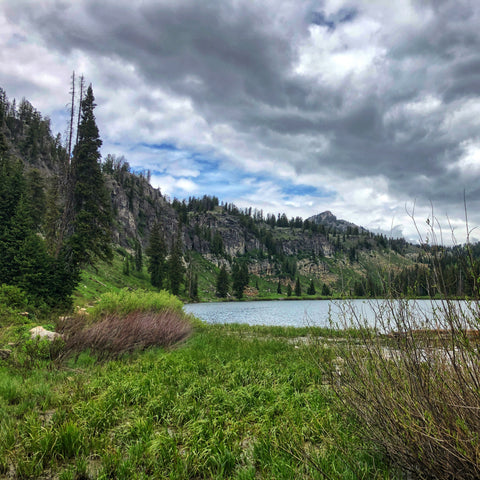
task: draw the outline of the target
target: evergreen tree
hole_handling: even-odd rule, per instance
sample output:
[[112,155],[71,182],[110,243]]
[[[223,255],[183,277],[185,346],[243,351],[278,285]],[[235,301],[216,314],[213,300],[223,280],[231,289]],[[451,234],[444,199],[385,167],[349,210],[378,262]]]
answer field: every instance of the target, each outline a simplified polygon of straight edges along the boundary
[[[277,286],[277,294],[282,294],[282,288],[280,280],[279,279]],[[273,218],[275,218],[274,216]]]
[[95,259],[110,260],[113,255],[111,245],[111,225],[112,217],[110,197],[104,181],[100,161],[101,154],[99,150],[102,144],[96,123],[94,113],[95,106],[92,86],[90,85],[84,98],[81,103],[81,119],[78,129],[78,142],[75,146],[73,153],[70,175],[70,190],[69,201],[67,205],[68,212],[65,218],[67,235],[65,256],[73,267],[81,267],[88,264],[93,264]]
[[316,293],[316,291],[313,279],[312,278],[307,292],[308,295],[315,295]]
[[249,281],[248,267],[245,261],[241,262],[235,260],[232,267],[232,285],[235,296],[240,300],[243,296],[243,292]]
[[143,261],[142,248],[140,243],[137,238],[135,242],[135,269],[137,272],[141,272],[143,267]]
[[219,231],[215,231],[215,233],[212,240],[211,247],[211,253],[215,255],[222,255],[224,252],[224,246],[222,237]]
[[50,254],[54,254],[57,250],[59,230],[59,221],[61,216],[60,212],[59,199],[58,178],[55,177],[51,182],[50,186],[47,191],[46,198],[44,229],[47,248]]
[[11,223],[13,213],[22,195],[25,191],[25,179],[23,175],[23,164],[18,160],[14,160],[10,157],[8,148],[4,134],[0,130],[0,231],[8,227]]
[[295,296],[300,296],[302,295],[302,291],[300,281],[298,276],[296,281],[295,288]]
[[287,288],[287,296],[290,297],[292,296],[292,287],[290,283],[288,283]]
[[46,197],[44,189],[44,182],[40,172],[38,169],[32,169],[27,173],[26,178],[27,196],[29,205],[28,206],[29,212],[33,220],[35,229],[39,230],[42,225],[45,214],[46,201]]
[[216,295],[221,298],[223,298],[227,296],[229,289],[229,279],[227,271],[225,265],[222,265],[222,266],[217,277],[216,286]]
[[170,290],[174,295],[178,295],[180,290],[180,286],[183,282],[183,278],[185,271],[183,263],[183,245],[181,235],[181,225],[179,225],[177,235],[177,237],[173,243],[168,261],[168,275]]
[[357,280],[354,285],[354,295],[358,297],[361,297],[365,296],[365,289],[364,284],[361,280]]
[[329,287],[325,282],[322,286],[322,292],[321,292],[323,296],[331,296],[331,292]]
[[161,225],[157,222],[152,228],[149,239],[149,243],[146,250],[146,254],[149,258],[148,271],[150,273],[151,283],[156,288],[161,289],[164,285],[164,281],[166,277],[166,262],[167,250]]
[[38,223],[32,215],[31,202],[28,196],[27,183],[23,175],[22,163],[12,160],[5,151],[0,156],[0,284],[16,285],[25,291],[34,302],[44,303],[50,306],[66,306],[71,303],[70,296],[78,281],[78,277],[75,272],[69,272],[62,258],[55,258],[48,254],[45,242],[37,233]]
[[130,269],[132,261],[131,255],[129,254],[127,254],[124,258],[122,271],[124,275],[129,276],[130,274]]
[[198,293],[198,274],[195,273],[191,279],[189,290],[189,295],[190,299],[194,301],[198,301],[199,298]]
[[192,301],[198,301],[198,275],[194,272],[192,260],[190,253],[186,259],[188,263],[186,275],[185,286],[185,292]]

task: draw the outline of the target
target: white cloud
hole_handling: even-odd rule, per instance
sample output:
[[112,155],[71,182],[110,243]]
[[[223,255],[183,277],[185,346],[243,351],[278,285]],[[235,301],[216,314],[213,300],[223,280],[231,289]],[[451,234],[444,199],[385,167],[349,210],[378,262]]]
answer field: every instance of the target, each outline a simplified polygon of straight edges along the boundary
[[[70,76],[73,69],[92,83],[97,102],[96,117],[104,143],[103,152],[124,155],[135,169],[151,169],[153,183],[169,195],[222,194],[240,205],[305,217],[329,209],[341,218],[388,231],[393,221],[409,235],[414,233],[403,205],[416,198],[427,206],[420,214],[426,214],[431,201],[461,224],[463,189],[471,196],[472,220],[480,222],[480,180],[478,132],[480,128],[480,6],[470,2],[446,1],[442,3],[326,0],[320,3],[288,0],[255,2],[222,0],[199,4],[190,0],[133,3],[122,0],[101,2],[82,0],[74,2],[19,0],[4,0],[0,14],[0,79],[9,97],[28,98],[43,114],[51,117],[54,131],[65,131]],[[304,194],[285,194],[285,184],[317,187],[329,196],[317,197],[306,188]],[[337,21],[334,28],[311,24],[313,10]],[[352,11],[351,17],[340,21],[342,11]],[[170,144],[171,150],[144,146]]]

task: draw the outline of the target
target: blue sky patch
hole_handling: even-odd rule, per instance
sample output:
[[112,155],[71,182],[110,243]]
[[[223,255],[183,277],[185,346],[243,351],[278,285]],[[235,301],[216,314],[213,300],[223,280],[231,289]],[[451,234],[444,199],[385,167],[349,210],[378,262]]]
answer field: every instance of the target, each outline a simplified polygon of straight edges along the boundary
[[[307,197],[311,200],[315,199],[327,199],[335,197],[336,192],[317,186],[305,184],[296,184],[288,179],[272,177],[271,172],[258,172],[257,174],[234,167],[227,157],[219,159],[213,152],[199,152],[181,148],[172,143],[165,143],[153,144],[143,143],[137,145],[137,150],[147,151],[147,156],[152,176],[155,176],[161,190],[166,191],[171,198],[185,199],[191,196],[201,196],[205,194],[218,197],[221,202],[235,203],[239,206],[250,206],[255,207],[255,201],[264,194],[266,203],[298,202],[300,197]],[[142,171],[141,166],[137,165],[134,171]]]
[[173,144],[169,143],[154,144],[144,143],[140,143],[139,146],[145,147],[149,149],[157,150],[170,151],[180,151],[180,149]]

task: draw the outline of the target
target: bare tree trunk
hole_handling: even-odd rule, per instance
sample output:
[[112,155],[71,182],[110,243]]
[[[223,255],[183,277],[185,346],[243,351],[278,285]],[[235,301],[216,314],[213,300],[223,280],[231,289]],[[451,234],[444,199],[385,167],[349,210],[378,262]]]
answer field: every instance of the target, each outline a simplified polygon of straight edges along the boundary
[[[62,248],[67,231],[72,221],[73,191],[73,184],[71,163],[72,161],[72,151],[74,147],[72,143],[75,113],[75,73],[73,70],[71,78],[71,101],[70,118],[68,131],[67,152],[67,159],[65,163],[61,185],[61,192],[64,202],[64,207],[59,227],[55,252],[57,258]],[[83,74],[80,78],[80,101],[78,115],[79,120],[81,116],[81,104],[83,92],[84,79]],[[77,136],[75,146],[78,141],[78,123],[77,126]]]
[[82,107],[81,109],[83,97],[84,83],[84,78],[83,74],[80,78],[80,86],[79,103],[78,114],[77,121],[76,138],[75,147],[78,143],[79,137],[79,127],[81,119],[81,113]]
[[70,122],[68,134],[68,138],[67,151],[68,155],[67,162],[69,164],[71,159],[72,147],[73,125],[74,116],[75,110],[75,73],[73,70],[72,74],[71,93],[71,103],[70,118]]

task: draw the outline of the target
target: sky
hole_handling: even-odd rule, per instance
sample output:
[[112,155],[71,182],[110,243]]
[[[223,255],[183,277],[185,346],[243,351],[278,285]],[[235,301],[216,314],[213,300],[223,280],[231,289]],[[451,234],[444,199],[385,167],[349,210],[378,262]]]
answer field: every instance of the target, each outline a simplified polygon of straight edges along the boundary
[[476,0],[261,0],[0,0],[0,84],[10,100],[26,98],[45,116],[50,116],[53,134],[66,132],[71,73],[83,74],[87,83],[92,83],[97,105],[95,113],[103,143],[102,155],[124,156],[134,171],[151,170],[151,184],[173,199],[208,194],[243,207],[307,218],[324,210],[366,228],[409,239],[442,243],[465,242],[467,230],[471,241],[480,238],[480,141],[480,3]]

